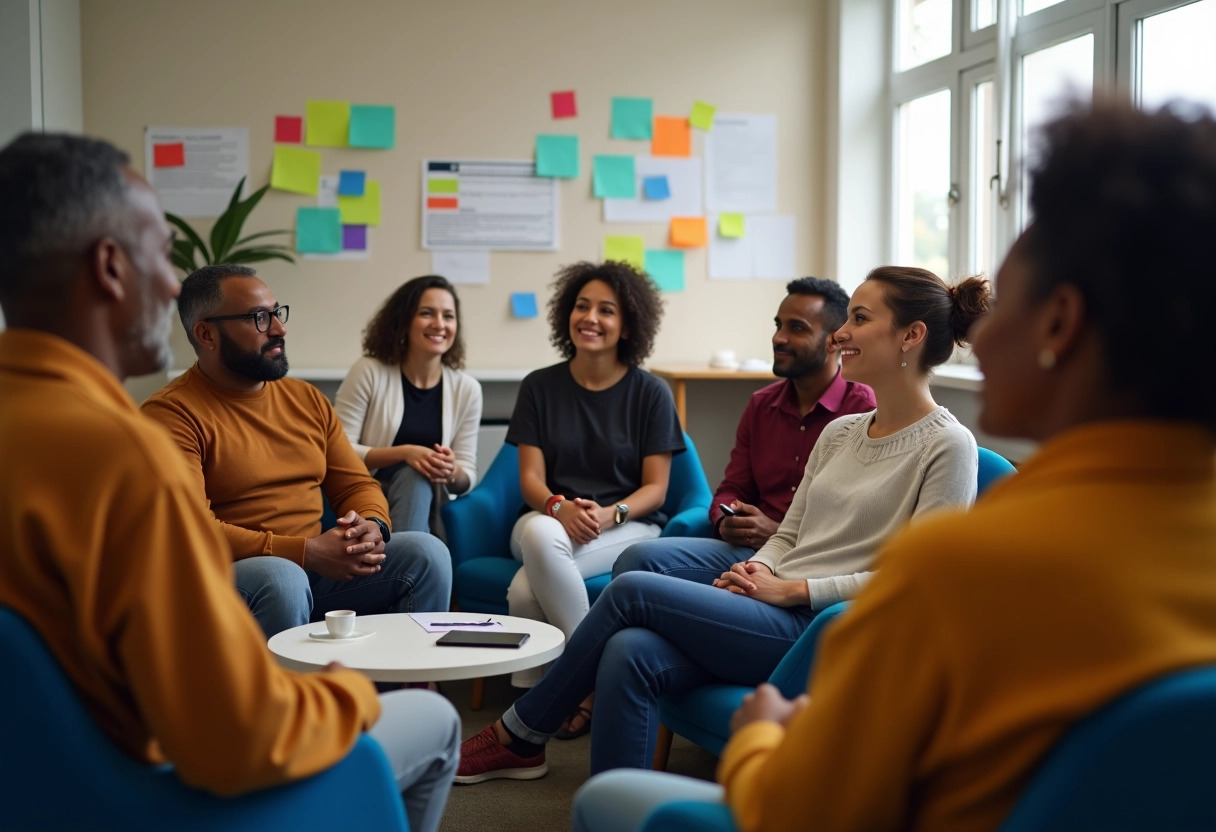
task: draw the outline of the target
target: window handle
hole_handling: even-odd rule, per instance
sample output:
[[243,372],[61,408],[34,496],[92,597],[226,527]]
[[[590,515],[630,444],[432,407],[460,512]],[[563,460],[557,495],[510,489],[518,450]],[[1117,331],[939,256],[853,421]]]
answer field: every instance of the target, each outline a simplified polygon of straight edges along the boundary
[[947,194],[948,205],[952,207],[958,204],[961,198],[961,192],[956,182],[951,184],[950,188]]

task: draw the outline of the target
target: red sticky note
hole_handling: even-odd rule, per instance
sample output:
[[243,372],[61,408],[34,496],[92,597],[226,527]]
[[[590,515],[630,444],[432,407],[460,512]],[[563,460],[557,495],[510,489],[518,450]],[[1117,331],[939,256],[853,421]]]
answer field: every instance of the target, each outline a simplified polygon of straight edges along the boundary
[[184,143],[153,144],[154,153],[153,166],[159,168],[180,167],[185,165]]
[[577,111],[575,95],[575,91],[561,91],[551,93],[552,115],[553,118],[567,118],[577,116]]
[[290,116],[275,116],[275,143],[291,143],[298,144],[302,142],[303,128],[303,118]]
[[431,210],[446,209],[458,209],[458,198],[452,197],[428,197],[427,202],[427,208]]

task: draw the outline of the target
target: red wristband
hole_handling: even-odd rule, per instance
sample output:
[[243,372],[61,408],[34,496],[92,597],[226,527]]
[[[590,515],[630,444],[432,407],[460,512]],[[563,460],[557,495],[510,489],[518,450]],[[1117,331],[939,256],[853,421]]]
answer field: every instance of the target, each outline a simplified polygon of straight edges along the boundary
[[555,504],[566,500],[564,495],[553,494],[547,499],[544,506],[544,513],[549,516],[553,516],[552,509]]

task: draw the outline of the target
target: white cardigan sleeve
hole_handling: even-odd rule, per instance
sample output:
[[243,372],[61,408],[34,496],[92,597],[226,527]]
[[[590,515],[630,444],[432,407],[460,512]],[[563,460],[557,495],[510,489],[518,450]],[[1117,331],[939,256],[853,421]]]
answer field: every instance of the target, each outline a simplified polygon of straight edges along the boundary
[[371,448],[390,446],[398,428],[404,411],[404,402],[397,368],[368,357],[361,357],[351,368],[339,389],[335,399],[335,409],[346,435],[360,459],[364,459]]
[[450,422],[445,408],[444,443],[451,447],[457,463],[469,477],[471,490],[476,484],[478,479],[477,460],[477,448],[483,405],[483,396],[480,384],[476,379],[466,373],[445,368],[445,394],[450,396],[451,408]]

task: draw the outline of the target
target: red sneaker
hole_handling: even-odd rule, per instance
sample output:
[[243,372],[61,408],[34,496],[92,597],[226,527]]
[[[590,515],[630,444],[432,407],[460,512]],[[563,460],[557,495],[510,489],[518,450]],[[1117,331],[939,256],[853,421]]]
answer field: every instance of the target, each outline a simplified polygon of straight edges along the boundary
[[546,775],[548,771],[544,750],[532,757],[521,757],[499,743],[492,724],[462,743],[460,764],[454,782],[460,784],[473,784],[492,779],[507,779],[526,780],[537,779]]

